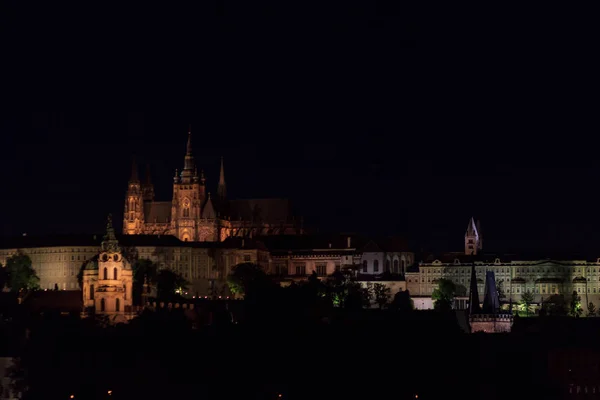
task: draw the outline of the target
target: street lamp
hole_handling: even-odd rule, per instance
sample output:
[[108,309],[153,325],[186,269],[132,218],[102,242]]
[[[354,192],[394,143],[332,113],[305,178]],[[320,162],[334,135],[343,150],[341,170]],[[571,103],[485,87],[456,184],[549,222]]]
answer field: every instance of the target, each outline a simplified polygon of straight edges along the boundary
[[108,390],[107,394],[109,395],[107,396],[111,396],[112,394],[112,390]]

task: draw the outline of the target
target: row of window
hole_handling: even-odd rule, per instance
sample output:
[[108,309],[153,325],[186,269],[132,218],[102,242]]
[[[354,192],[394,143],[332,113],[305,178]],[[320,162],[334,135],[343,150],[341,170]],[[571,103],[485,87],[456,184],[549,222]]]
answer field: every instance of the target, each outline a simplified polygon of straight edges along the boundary
[[[401,271],[399,265],[399,260],[395,259],[393,262],[393,267],[394,268],[390,269],[390,260],[386,260],[385,267],[385,272],[391,272],[397,274],[405,271],[406,264],[405,259],[401,260],[402,267]],[[379,272],[379,260],[373,260],[373,272],[375,273]],[[364,259],[363,264],[363,273],[368,273],[368,261]]]

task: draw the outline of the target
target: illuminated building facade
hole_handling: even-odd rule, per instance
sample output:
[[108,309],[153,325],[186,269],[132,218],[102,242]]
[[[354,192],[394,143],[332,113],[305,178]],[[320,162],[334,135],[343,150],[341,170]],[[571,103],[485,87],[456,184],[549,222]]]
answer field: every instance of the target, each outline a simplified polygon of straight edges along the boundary
[[480,301],[483,297],[486,273],[490,271],[494,273],[500,300],[505,303],[511,301],[515,304],[519,303],[523,294],[528,291],[533,294],[535,304],[539,304],[553,295],[563,295],[568,298],[574,290],[581,296],[583,307],[592,301],[597,309],[600,304],[600,258],[570,255],[548,258],[535,255],[527,256],[512,254],[492,254],[483,252],[482,239],[478,223],[471,219],[465,234],[465,252],[446,253],[438,255],[426,255],[415,267],[406,273],[406,284],[416,305],[423,304],[422,308],[432,308],[431,294],[437,287],[440,278],[448,279],[454,282],[457,288],[456,307],[460,309],[466,309],[468,302],[468,289],[471,284],[471,269],[474,264]]
[[179,174],[177,170],[173,179],[173,195],[171,201],[156,201],[154,197],[154,187],[151,181],[149,171],[146,175],[145,183],[141,184],[134,162],[125,200],[123,227],[123,235],[174,235],[182,241],[218,242],[230,237],[250,237],[260,235],[287,234],[299,234],[303,232],[302,219],[296,219],[292,216],[290,202],[284,199],[260,199],[230,200],[227,196],[223,159],[221,159],[221,167],[216,196],[212,196],[207,190],[206,180],[203,171],[198,172],[193,155],[190,130],[188,137],[184,166]]

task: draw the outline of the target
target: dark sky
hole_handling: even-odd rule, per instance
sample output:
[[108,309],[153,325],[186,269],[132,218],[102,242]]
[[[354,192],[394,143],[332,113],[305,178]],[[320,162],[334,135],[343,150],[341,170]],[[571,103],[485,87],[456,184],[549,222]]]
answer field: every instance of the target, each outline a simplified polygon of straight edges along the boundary
[[[598,130],[595,74],[589,54],[571,46],[557,28],[546,37],[529,25],[510,25],[511,33],[504,31],[506,16],[466,25],[466,14],[436,29],[421,26],[412,7],[367,1],[341,3],[313,14],[308,7],[264,3],[264,8],[221,2],[195,20],[183,11],[167,10],[179,19],[137,19],[134,27],[161,22],[138,36],[132,26],[126,39],[114,33],[108,38],[119,44],[108,58],[76,54],[78,79],[87,84],[110,86],[110,94],[85,86],[85,101],[73,95],[68,112],[4,111],[0,116],[0,176],[3,186],[1,215],[3,235],[98,231],[103,228],[106,214],[112,212],[119,223],[133,154],[142,163],[151,163],[158,196],[170,199],[173,171],[183,165],[187,127],[191,122],[197,164],[206,171],[209,190],[215,192],[220,156],[224,156],[229,195],[233,198],[289,197],[308,225],[328,231],[352,231],[370,234],[402,234],[426,247],[459,251],[470,215],[480,216],[488,250],[539,249],[575,251],[598,248],[600,219],[597,185],[600,171],[595,142]],[[23,40],[31,36],[44,52],[46,35],[67,35],[75,41],[82,38],[65,29],[42,31],[35,24],[49,26],[43,10],[27,15],[28,26],[16,22],[8,26]],[[106,22],[100,9],[94,19],[71,22],[87,33]],[[144,54],[143,68],[135,69],[121,55]],[[427,28],[437,37],[432,43],[420,36]],[[128,22],[126,12],[113,29],[122,29]],[[85,62],[96,68],[91,72],[81,68]],[[139,112],[120,111],[131,108],[147,110]],[[13,1],[13,14],[21,12]]]

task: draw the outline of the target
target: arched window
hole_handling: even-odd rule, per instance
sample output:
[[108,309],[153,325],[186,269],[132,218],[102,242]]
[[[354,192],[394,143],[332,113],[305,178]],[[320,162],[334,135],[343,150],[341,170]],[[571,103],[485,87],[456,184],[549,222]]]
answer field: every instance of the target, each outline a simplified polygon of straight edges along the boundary
[[374,260],[374,272],[378,272],[379,270],[379,264],[378,260]]
[[406,262],[403,258],[401,263],[402,269],[402,273],[405,273],[406,263]]
[[116,266],[113,271],[113,279],[116,280],[118,279],[118,274]]
[[115,308],[116,312],[120,312],[120,299],[118,298],[116,299]]
[[399,264],[398,259],[395,259],[393,262],[393,273],[395,274],[399,274]]
[[389,273],[390,271],[391,273],[390,268],[390,260],[388,260],[390,259],[386,260],[385,267],[385,272]]
[[103,279],[106,280],[108,279],[108,271],[106,267],[105,266],[103,273]]
[[92,283],[90,286],[90,300],[94,300],[94,286]]
[[364,260],[363,263],[363,272],[366,273],[368,269],[368,264],[367,260]]
[[100,311],[103,312],[105,311],[105,300],[103,297],[100,302]]

